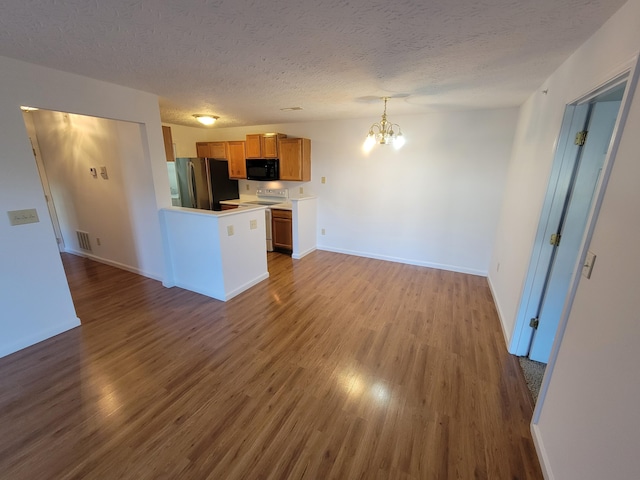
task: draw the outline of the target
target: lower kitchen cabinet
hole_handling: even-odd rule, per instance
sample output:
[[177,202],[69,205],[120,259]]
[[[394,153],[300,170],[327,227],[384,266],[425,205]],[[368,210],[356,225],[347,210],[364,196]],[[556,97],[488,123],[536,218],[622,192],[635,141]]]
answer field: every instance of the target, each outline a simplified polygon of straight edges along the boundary
[[287,253],[291,253],[293,249],[292,220],[292,212],[289,210],[271,209],[272,219],[272,238],[274,250],[286,251]]

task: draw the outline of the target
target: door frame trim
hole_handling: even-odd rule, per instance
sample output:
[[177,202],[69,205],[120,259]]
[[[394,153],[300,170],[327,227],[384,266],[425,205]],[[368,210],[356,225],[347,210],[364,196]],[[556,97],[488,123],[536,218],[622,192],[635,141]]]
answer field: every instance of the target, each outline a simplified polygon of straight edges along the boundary
[[581,270],[580,266],[584,263],[588,248],[596,226],[597,220],[617,153],[632,101],[637,87],[640,71],[638,64],[638,54],[636,53],[617,73],[610,75],[608,80],[602,82],[594,88],[570,104],[577,104],[587,102],[604,91],[613,88],[625,80],[627,82],[621,103],[620,110],[612,134],[609,148],[602,169],[602,174],[596,187],[593,204],[590,210],[578,257],[563,310],[559,320],[558,327],[532,419],[532,425],[536,425],[539,420],[562,342],[573,303],[581,277]]

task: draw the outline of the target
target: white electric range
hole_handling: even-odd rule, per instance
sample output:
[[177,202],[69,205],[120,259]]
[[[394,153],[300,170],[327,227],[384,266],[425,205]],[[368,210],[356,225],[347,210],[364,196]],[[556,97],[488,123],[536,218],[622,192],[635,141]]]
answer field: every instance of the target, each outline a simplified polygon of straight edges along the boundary
[[[287,203],[289,198],[289,194],[288,189],[256,189],[256,200],[243,202],[240,205],[258,205],[271,206],[271,207]],[[273,251],[272,230],[272,224],[271,211],[268,207],[265,211],[266,247],[267,251]]]

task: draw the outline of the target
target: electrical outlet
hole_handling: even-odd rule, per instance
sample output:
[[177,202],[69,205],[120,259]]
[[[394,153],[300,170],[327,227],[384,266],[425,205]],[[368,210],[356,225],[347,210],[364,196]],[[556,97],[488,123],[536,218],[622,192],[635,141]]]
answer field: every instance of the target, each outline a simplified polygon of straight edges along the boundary
[[251,221],[250,219],[250,230],[257,229],[257,221],[256,219],[252,219]]
[[96,242],[99,247],[101,244],[101,239],[98,237],[96,237]]
[[227,228],[227,232],[228,236],[233,236],[234,234],[234,226],[232,225],[228,225]]
[[303,187],[299,187],[299,193],[302,194],[304,193],[304,191]]
[[246,186],[246,190],[249,191],[250,190],[250,186],[247,182]]
[[10,221],[10,225],[14,226],[33,223],[38,223],[39,220],[36,209],[24,209],[26,210],[7,211]]
[[323,229],[325,228],[321,229],[321,235],[325,235],[325,229]]
[[108,176],[106,166],[100,166],[100,174],[104,180],[108,179]]

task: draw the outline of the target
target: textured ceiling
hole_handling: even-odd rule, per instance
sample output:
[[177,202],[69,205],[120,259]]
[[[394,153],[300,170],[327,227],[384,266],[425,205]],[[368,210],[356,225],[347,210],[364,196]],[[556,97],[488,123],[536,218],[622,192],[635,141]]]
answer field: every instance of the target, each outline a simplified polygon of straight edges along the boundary
[[[0,55],[10,57],[159,94],[162,121],[198,126],[191,114],[209,113],[221,116],[218,126],[234,126],[380,115],[382,107],[381,96],[397,96],[388,103],[389,115],[427,112],[436,109],[518,106],[552,71],[623,4],[621,0],[235,0],[4,0],[0,12]],[[280,108],[302,106],[302,111],[282,112]]]

